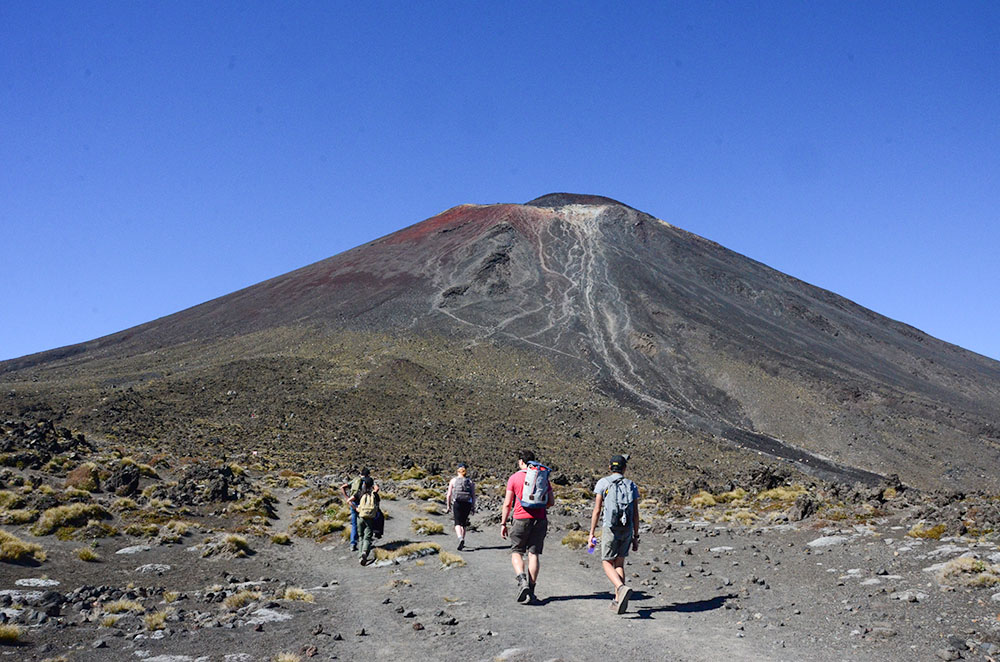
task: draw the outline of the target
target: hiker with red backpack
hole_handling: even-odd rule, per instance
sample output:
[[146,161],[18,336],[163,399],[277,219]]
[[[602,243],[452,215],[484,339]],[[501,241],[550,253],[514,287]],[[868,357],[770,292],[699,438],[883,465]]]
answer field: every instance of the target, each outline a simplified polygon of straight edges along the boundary
[[475,509],[475,486],[472,480],[467,475],[468,471],[466,463],[458,463],[457,468],[457,475],[450,480],[446,495],[446,511],[453,512],[455,530],[458,540],[457,549],[462,550],[465,545],[465,539],[466,529],[469,525],[469,516]]
[[614,592],[611,607],[618,614],[625,613],[633,590],[625,583],[625,560],[631,547],[635,552],[639,544],[639,533],[638,488],[634,482],[624,477],[628,455],[615,455],[611,460],[609,466],[611,474],[600,479],[595,487],[595,502],[590,524],[588,551],[592,552],[597,544],[595,533],[599,518],[602,520],[601,553],[603,570],[613,586]]
[[[511,561],[517,580],[517,602],[527,604],[535,599],[535,590],[547,528],[546,509],[554,504],[554,495],[548,479],[550,469],[535,461],[535,454],[529,450],[521,450],[518,455],[519,470],[508,479],[501,517],[501,537],[511,541]],[[513,513],[513,524],[508,533],[508,517]],[[524,559],[527,554],[527,571]]]

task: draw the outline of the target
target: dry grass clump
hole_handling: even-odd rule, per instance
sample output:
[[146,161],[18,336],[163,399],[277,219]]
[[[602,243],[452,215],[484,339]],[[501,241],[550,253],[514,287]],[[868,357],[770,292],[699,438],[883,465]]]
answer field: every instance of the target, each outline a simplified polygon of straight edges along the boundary
[[301,662],[301,657],[294,653],[287,652],[283,652],[276,655],[273,662]]
[[34,535],[48,535],[63,527],[82,526],[92,519],[102,519],[109,518],[110,514],[99,504],[92,504],[74,503],[51,508],[44,511],[36,524],[31,530]]
[[262,594],[260,592],[247,590],[242,590],[225,598],[223,601],[224,606],[231,610],[235,611],[252,602],[259,600]]
[[443,567],[448,568],[465,566],[466,562],[461,556],[441,550],[439,553],[439,559]]
[[136,523],[128,526],[124,531],[127,535],[135,537],[142,537],[151,538],[155,537],[159,534],[160,528],[157,524],[140,524]]
[[761,492],[755,497],[758,501],[762,500],[783,501],[793,501],[801,495],[805,494],[809,491],[802,485],[796,485],[792,486],[781,486]]
[[177,591],[167,591],[163,593],[163,599],[165,603],[173,603],[181,597],[181,593]]
[[391,474],[391,479],[396,480],[421,479],[426,477],[428,474],[427,470],[415,465],[405,470],[406,471]]
[[147,614],[142,618],[147,629],[152,631],[165,629],[166,620],[169,614],[168,610],[163,610]]
[[13,534],[0,530],[0,561],[15,562],[20,562],[31,558],[38,562],[42,562],[46,560],[46,554],[41,546],[35,543],[29,543],[22,540]]
[[271,541],[273,544],[284,545],[288,545],[292,542],[290,537],[287,533],[279,532],[271,536]]
[[714,498],[717,503],[727,503],[743,501],[746,497],[748,493],[743,489],[738,487],[733,490],[716,495],[714,495]]
[[23,632],[22,628],[17,625],[11,624],[0,624],[0,643],[8,644],[17,642],[20,638]]
[[0,511],[6,510],[12,508],[17,508],[24,504],[23,497],[14,492],[7,490],[0,490]]
[[38,519],[38,511],[33,509],[12,509],[2,513],[3,523],[10,525],[20,525],[33,522]]
[[296,587],[287,587],[283,595],[283,599],[288,600],[309,602],[311,603],[315,601],[315,597],[303,589]]
[[757,517],[749,509],[743,508],[738,508],[738,509],[726,511],[718,520],[720,522],[737,522],[744,526],[750,526],[756,521]]
[[346,525],[346,521],[342,519],[329,519],[325,518],[321,519],[313,515],[307,514],[294,521],[290,527],[290,529],[293,534],[303,538],[319,538],[334,532],[345,530]]
[[416,517],[411,520],[411,527],[417,534],[424,535],[442,534],[444,532],[444,528],[443,524],[435,522],[423,517]]
[[117,614],[130,611],[136,612],[140,612],[144,611],[144,607],[138,601],[122,599],[104,604],[103,611],[110,614]]
[[226,550],[239,557],[245,556],[252,551],[246,538],[242,536],[234,534],[229,534],[223,540]]
[[115,626],[121,618],[121,616],[116,614],[117,615],[107,615],[103,616],[99,623],[99,627],[106,628],[110,628]]
[[408,558],[417,558],[423,556],[427,556],[441,551],[441,547],[439,544],[430,542],[423,542],[419,543],[411,543],[397,549],[391,549],[383,547],[378,547],[374,549],[376,561],[403,559]]
[[439,490],[431,488],[419,488],[411,491],[411,497],[420,500],[431,500],[443,502],[445,501],[445,495]]
[[575,530],[568,533],[562,538],[561,543],[566,546],[572,549],[581,549],[589,544],[588,533],[581,530]]
[[704,490],[701,490],[691,498],[691,506],[696,507],[711,507],[717,505],[717,502],[714,496],[710,493]]
[[961,557],[947,561],[937,574],[938,581],[943,584],[956,584],[976,588],[988,588],[1000,584],[1000,565],[992,565],[985,561],[971,557]]
[[100,562],[101,558],[91,547],[83,547],[75,550],[75,554],[79,560],[87,562]]
[[111,509],[118,512],[121,512],[138,510],[138,504],[132,498],[122,497],[116,499],[111,505]]
[[913,526],[906,535],[914,538],[939,540],[946,531],[948,526],[941,524],[931,527],[926,526],[922,521]]

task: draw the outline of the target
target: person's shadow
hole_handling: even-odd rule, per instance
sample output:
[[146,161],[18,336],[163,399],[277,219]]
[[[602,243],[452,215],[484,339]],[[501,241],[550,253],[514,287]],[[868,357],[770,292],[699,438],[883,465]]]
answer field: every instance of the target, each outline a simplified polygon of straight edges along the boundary
[[639,609],[635,612],[637,619],[653,619],[652,614],[658,612],[697,613],[715,610],[724,607],[727,600],[734,597],[734,594],[728,594],[702,600],[652,607],[644,607]]
[[492,550],[510,550],[510,544],[504,544],[506,545],[482,546],[470,546],[468,545],[461,551],[470,552]]
[[[536,599],[531,604],[537,606],[543,606],[550,603],[574,600],[601,600],[610,602],[612,598],[612,594],[608,591],[596,591],[590,594],[571,595],[549,596],[542,599]],[[645,594],[638,590],[634,590],[630,598],[629,602],[641,601],[649,599]]]

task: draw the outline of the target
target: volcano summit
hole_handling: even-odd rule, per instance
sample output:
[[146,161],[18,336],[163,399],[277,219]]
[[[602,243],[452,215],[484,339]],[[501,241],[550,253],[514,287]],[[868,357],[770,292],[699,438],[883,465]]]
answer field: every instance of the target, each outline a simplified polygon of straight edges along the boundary
[[763,453],[821,477],[873,483],[890,472],[919,487],[997,488],[1000,459],[1000,363],[939,340],[606,197],[559,193],[521,204],[463,205],[342,254],[164,318],[96,340],[0,363],[6,414],[42,413],[99,435],[139,438],[170,447],[218,446],[226,452],[277,447],[308,463],[350,452],[350,462],[469,458],[483,466],[501,465],[511,444],[531,443],[563,461],[565,471],[584,471],[622,445],[648,457],[648,473],[718,473],[720,464],[736,468]]

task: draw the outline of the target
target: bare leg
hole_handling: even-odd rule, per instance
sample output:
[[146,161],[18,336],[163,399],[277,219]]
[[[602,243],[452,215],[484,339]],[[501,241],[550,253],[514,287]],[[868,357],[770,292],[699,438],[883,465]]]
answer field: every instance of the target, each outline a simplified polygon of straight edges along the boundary
[[540,559],[538,555],[530,552],[528,554],[528,571],[530,583],[532,586],[536,583],[540,567]]
[[524,562],[522,556],[518,553],[514,552],[511,556],[511,560],[514,571],[516,575],[520,575],[524,573]]
[[606,575],[613,585],[615,590],[624,583],[624,558],[617,558],[613,560],[603,560],[602,567]]

